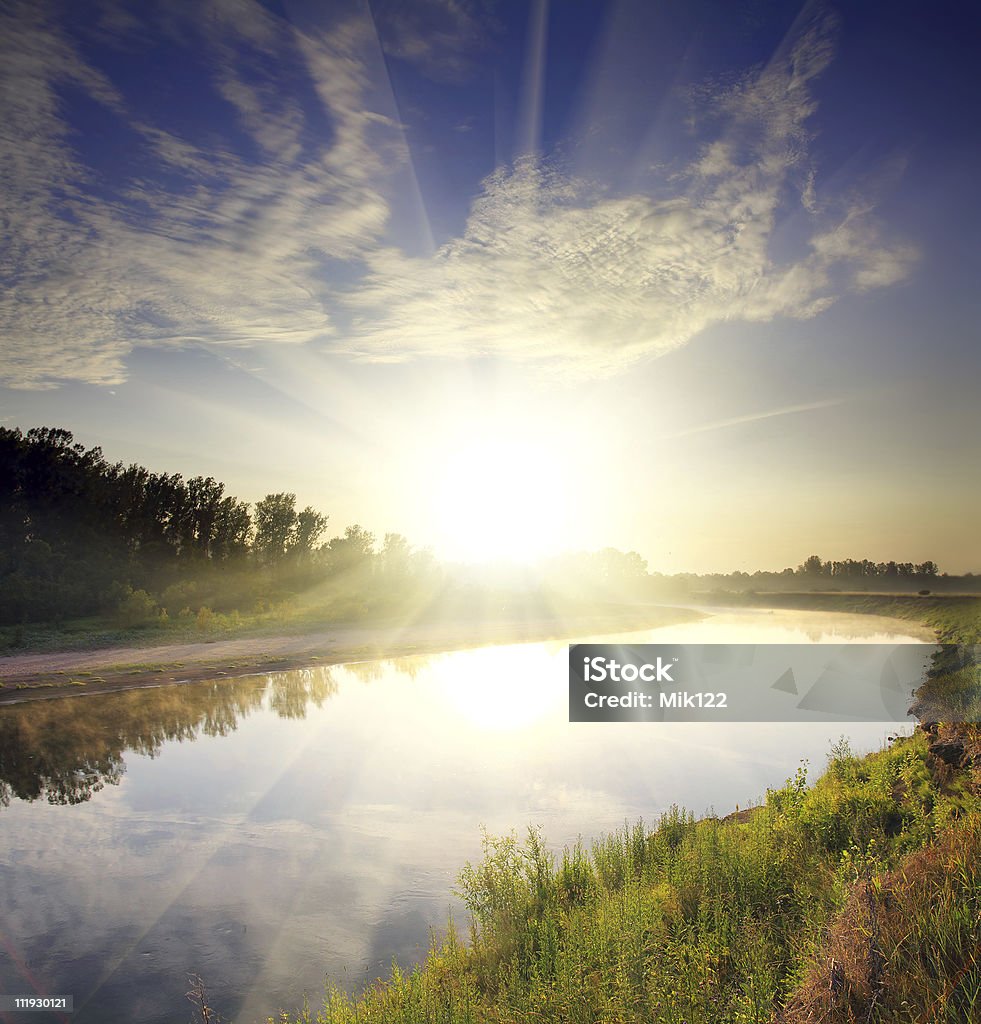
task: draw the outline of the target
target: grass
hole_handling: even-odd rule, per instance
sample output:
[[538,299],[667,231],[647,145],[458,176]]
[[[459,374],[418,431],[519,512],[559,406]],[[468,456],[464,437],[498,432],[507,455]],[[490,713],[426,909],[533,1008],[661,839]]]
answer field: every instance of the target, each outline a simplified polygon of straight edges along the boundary
[[[483,859],[462,871],[458,885],[473,919],[466,939],[451,927],[433,943],[425,963],[408,972],[394,964],[390,975],[355,996],[329,985],[320,1008],[281,1014],[279,1024],[363,1024],[367,1023],[622,1024],[638,1021],[684,1024],[953,1024],[981,1018],[981,732],[969,725],[956,730],[975,766],[951,767],[931,754],[932,737],[922,731],[864,759],[853,756],[844,743],[835,745],[823,776],[809,786],[806,766],[749,813],[699,820],[674,807],[650,828],[641,821],[595,841],[553,854],[541,835],[485,837]],[[928,624],[948,646],[919,698],[957,702],[966,714],[978,711],[978,665],[963,650],[979,643],[981,598],[808,594],[747,596],[743,603],[889,615]]]
[[704,603],[714,604],[826,611],[847,614],[870,614],[902,619],[919,623],[936,631],[941,642],[981,643],[981,596],[967,595],[932,595],[811,592],[771,593],[761,592],[724,592],[696,595]]
[[[318,1013],[283,1014],[282,1022],[464,1022],[610,1024],[645,1021],[667,1024],[894,1024],[956,1024],[981,1018],[981,805],[978,770],[953,770],[931,755],[929,735],[921,731],[879,753],[856,759],[843,742],[833,748],[825,774],[809,788],[805,768],[750,813],[699,821],[675,807],[650,829],[639,823],[591,844],[552,855],[535,831],[522,844],[514,837],[485,837],[484,860],[463,870],[458,886],[473,916],[469,944],[452,931],[432,948],[425,964],[409,973],[394,966],[390,977],[353,998],[331,986]],[[977,644],[980,600],[970,599],[801,594],[797,606],[897,616],[929,624],[950,645]],[[977,667],[938,663],[920,698],[979,693]],[[960,728],[978,763],[981,744],[976,726]]]
[[822,778],[809,787],[805,768],[750,813],[699,820],[674,807],[650,829],[640,821],[602,839],[553,854],[534,830],[521,843],[513,836],[484,838],[484,860],[463,870],[458,885],[473,918],[468,943],[451,930],[431,948],[427,962],[409,973],[400,969],[355,997],[330,986],[320,1010],[281,1015],[288,1024],[371,1022],[565,1022],[585,1024],[655,1021],[665,1024],[802,1024],[816,1021],[945,1024],[976,1019],[981,1006],[981,802],[975,775],[937,770],[923,732],[860,760],[839,743]]
[[61,623],[34,623],[12,626],[0,626],[0,654],[44,653],[81,650],[94,650],[116,646],[133,647],[281,634],[324,626],[323,620],[311,614],[300,614],[285,605],[271,610],[240,615],[213,614],[200,625],[195,618],[175,617],[137,626],[123,626],[114,622],[112,616],[89,617],[71,620]]
[[[352,1024],[372,1021],[519,1024],[625,1024],[642,1021],[676,1024],[956,1024],[981,1018],[981,736],[977,725],[939,726],[940,739],[959,738],[973,762],[953,768],[930,753],[938,732],[921,731],[863,759],[853,756],[844,740],[832,748],[825,774],[809,787],[806,767],[757,807],[726,818],[697,820],[675,807],[650,828],[641,823],[554,856],[534,830],[525,838],[484,836],[484,860],[463,870],[458,887],[473,917],[468,943],[450,927],[444,940],[434,941],[426,962],[409,973],[394,965],[389,977],[353,997],[331,985],[319,1010],[280,1015],[281,1024]],[[978,643],[981,601],[976,599],[838,595],[787,595],[781,603],[759,594],[759,603],[896,616],[929,624],[946,645],[920,695],[921,701],[967,694],[976,702],[979,686],[977,660],[962,649]]]
[[87,617],[55,623],[34,623],[0,626],[0,655],[96,650],[114,647],[141,647],[185,643],[199,643],[237,638],[303,635],[342,623],[369,627],[403,626],[409,623],[475,623],[553,621],[590,621],[598,628],[643,628],[656,618],[664,618],[665,606],[580,599],[574,596],[539,596],[522,606],[504,604],[471,608],[465,603],[445,599],[415,608],[362,610],[354,612],[334,601],[284,601],[260,610],[222,613],[206,608],[193,615],[156,616],[139,625],[121,625],[113,615]]

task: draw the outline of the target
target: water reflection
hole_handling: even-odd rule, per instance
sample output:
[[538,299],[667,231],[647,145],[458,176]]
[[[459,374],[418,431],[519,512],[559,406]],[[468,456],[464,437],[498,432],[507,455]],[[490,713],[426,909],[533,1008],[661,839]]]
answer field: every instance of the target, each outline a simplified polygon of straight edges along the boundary
[[[202,684],[26,704],[0,709],[3,780],[11,800],[0,829],[0,941],[11,955],[0,959],[0,991],[47,990],[75,995],[74,1024],[186,1019],[186,974],[201,973],[224,1018],[247,1024],[321,992],[325,974],[352,989],[387,971],[393,956],[409,966],[423,954],[431,926],[441,927],[455,902],[450,892],[461,865],[480,856],[480,827],[498,833],[539,824],[552,847],[599,834],[640,816],[651,820],[672,803],[725,813],[792,775],[802,757],[819,767],[843,725],[739,726],[658,723],[574,726],[567,721],[566,643],[502,647]],[[795,642],[803,627],[835,642],[878,635],[867,619],[847,627],[827,616],[800,621],[742,614],[719,618],[716,634],[683,626],[608,640],[730,643],[737,624],[746,643]],[[869,723],[848,730],[855,748],[879,745],[886,729]]]
[[11,798],[67,805],[87,801],[107,784],[117,786],[125,771],[124,753],[128,751],[154,758],[166,743],[189,741],[201,736],[227,736],[236,729],[238,721],[264,705],[281,718],[303,719],[309,705],[320,707],[337,689],[327,667],[279,673],[266,679],[261,687],[249,681],[224,680],[183,686],[169,686],[51,700],[31,701],[0,709],[0,806],[9,806]]
[[[513,730],[541,719],[554,703],[555,694],[546,687],[533,685],[567,646],[566,642],[491,648],[439,657],[424,655],[348,664],[342,670],[320,667],[290,671],[245,681],[229,680],[24,703],[0,709],[0,808],[14,799],[72,805],[88,800],[106,785],[117,785],[126,770],[125,751],[155,757],[166,742],[193,740],[199,736],[228,736],[241,719],[264,707],[285,719],[304,719],[311,705],[318,708],[337,691],[338,672],[369,684],[396,677],[412,683],[424,675],[441,690],[437,703],[460,713],[465,720],[483,730]],[[628,635],[633,641],[670,639],[674,643],[894,642],[898,639],[927,639],[930,634],[904,622],[904,636],[878,626],[869,617],[739,609],[715,614],[707,621],[684,623]]]

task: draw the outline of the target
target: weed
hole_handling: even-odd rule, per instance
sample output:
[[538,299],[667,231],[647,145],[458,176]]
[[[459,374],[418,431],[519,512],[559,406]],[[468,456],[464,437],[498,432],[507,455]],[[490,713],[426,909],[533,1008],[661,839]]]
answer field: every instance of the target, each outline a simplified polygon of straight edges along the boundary
[[580,842],[556,855],[534,829],[520,843],[515,835],[483,838],[483,860],[462,870],[457,889],[471,912],[470,943],[464,947],[453,932],[433,943],[426,964],[407,974],[395,964],[389,977],[352,998],[331,987],[317,1016],[282,1016],[284,1022],[427,1021],[574,1022],[649,1020],[677,1024],[769,1024],[770,1020],[882,1023],[892,1020],[965,1021],[981,1006],[981,973],[977,955],[981,906],[981,807],[976,790],[966,785],[958,791],[959,813],[953,817],[929,767],[928,737],[922,733],[861,759],[842,740],[832,748],[828,772],[809,788],[806,764],[747,818],[697,820],[674,806],[651,829],[638,821],[594,842],[588,850]]

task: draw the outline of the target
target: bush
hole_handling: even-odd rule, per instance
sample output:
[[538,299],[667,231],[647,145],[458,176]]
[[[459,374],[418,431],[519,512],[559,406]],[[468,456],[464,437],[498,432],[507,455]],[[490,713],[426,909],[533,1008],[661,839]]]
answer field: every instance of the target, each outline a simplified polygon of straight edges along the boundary
[[161,610],[151,595],[145,590],[134,590],[127,588],[128,592],[119,601],[117,605],[117,616],[122,625],[129,627],[136,627],[149,625],[159,621]]
[[161,603],[170,614],[177,614],[184,608],[196,603],[194,599],[197,595],[198,587],[194,581],[186,581],[169,585],[161,594]]

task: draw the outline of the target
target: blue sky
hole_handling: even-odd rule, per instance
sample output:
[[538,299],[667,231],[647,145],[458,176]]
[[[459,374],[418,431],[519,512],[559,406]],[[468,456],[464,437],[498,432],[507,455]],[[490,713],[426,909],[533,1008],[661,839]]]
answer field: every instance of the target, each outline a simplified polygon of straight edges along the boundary
[[335,532],[357,520],[380,535],[391,529],[454,558],[612,545],[634,549],[663,571],[783,568],[810,555],[936,561],[950,571],[981,570],[975,523],[979,494],[977,297],[981,137],[974,127],[981,89],[974,53],[981,17],[964,3],[603,2],[281,2],[39,3],[3,6],[3,252],[0,256],[0,416],[5,426],[61,425],[114,459],[223,480],[243,500],[286,489],[329,513]]

